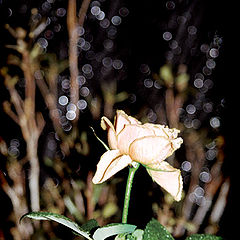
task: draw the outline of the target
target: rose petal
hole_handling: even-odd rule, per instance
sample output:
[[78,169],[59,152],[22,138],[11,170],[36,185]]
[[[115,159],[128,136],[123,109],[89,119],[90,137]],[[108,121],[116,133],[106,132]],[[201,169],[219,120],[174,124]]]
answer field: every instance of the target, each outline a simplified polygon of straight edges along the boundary
[[126,125],[122,130],[117,136],[118,148],[122,153],[127,154],[129,153],[129,147],[132,142],[137,139],[140,138],[147,136],[154,136],[154,132],[152,130],[141,125]]
[[108,142],[110,149],[117,149],[117,139],[115,130],[113,125],[109,119],[105,117],[102,117],[101,120],[101,126],[105,131],[107,128],[108,134]]
[[171,129],[170,129],[166,126],[158,124],[147,123],[143,125],[150,128],[154,131],[154,132],[156,136],[161,136],[166,137],[172,139],[176,138],[177,137],[179,132],[181,131],[175,128]]
[[173,197],[176,201],[180,201],[181,199],[183,185],[181,173],[179,169],[176,169],[167,163],[168,162],[162,161],[157,167],[158,170],[153,170],[147,169],[148,172],[154,181],[157,183],[164,189],[173,196]]
[[174,149],[172,147],[171,141],[165,137],[151,136],[147,136],[149,137],[144,137],[137,139],[133,141],[129,148],[129,154],[132,159],[140,163],[148,165],[153,163],[160,162],[164,160],[173,153]]
[[127,125],[131,124],[130,119],[129,121],[128,116],[129,115],[125,114],[125,112],[121,110],[117,110],[114,122],[115,130],[116,130],[116,134],[117,134],[123,129],[125,125]]
[[105,181],[124,168],[132,162],[132,159],[127,155],[121,155],[121,154],[119,150],[112,150],[105,152],[102,156],[98,164],[97,165],[97,170],[92,180],[94,184],[98,184],[103,182]]

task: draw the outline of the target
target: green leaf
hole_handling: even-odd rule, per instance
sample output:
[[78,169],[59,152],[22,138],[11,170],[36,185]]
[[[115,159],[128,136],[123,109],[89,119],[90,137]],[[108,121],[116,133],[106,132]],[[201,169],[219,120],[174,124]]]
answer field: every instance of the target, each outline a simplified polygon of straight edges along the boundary
[[129,233],[133,232],[136,228],[136,226],[135,225],[125,224],[110,224],[103,227],[99,228],[94,232],[93,237],[94,240],[103,240],[111,236],[112,236],[123,233]]
[[142,240],[143,238],[144,231],[140,229],[136,229],[133,233],[128,233],[130,234],[126,233],[117,235],[114,240]]
[[31,212],[26,214],[21,217],[20,221],[24,218],[26,217],[37,220],[52,220],[57,222],[69,228],[79,235],[84,237],[90,240],[92,240],[92,239],[89,235],[89,231],[85,228],[81,228],[78,224],[74,222],[70,219],[62,215],[57,214],[48,212]]
[[147,225],[144,231],[143,238],[143,240],[160,240],[158,239],[165,240],[174,240],[174,239],[167,229],[158,222],[157,220],[153,219],[147,224]]
[[86,222],[86,223],[81,226],[81,229],[86,232],[91,233],[89,232],[96,228],[99,227],[98,222],[94,219],[90,219],[90,220]]
[[221,237],[208,234],[194,234],[186,238],[186,240],[222,240],[222,239]]

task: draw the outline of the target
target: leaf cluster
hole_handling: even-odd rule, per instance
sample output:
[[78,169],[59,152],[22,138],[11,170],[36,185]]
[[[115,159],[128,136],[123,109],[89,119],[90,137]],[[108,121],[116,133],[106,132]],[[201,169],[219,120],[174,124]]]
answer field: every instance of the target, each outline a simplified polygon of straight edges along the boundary
[[[89,240],[103,240],[115,236],[115,240],[174,240],[173,236],[170,233],[164,226],[160,224],[157,220],[153,219],[147,224],[144,230],[138,229],[137,230],[137,226],[130,224],[116,223],[110,224],[100,227],[95,219],[91,219],[86,223],[81,226],[74,222],[70,219],[62,215],[57,214],[48,212],[31,212],[26,214],[21,217],[20,221],[26,217],[37,220],[52,220],[61,224],[71,229],[74,234],[85,238]],[[222,238],[217,236],[206,234],[193,234],[184,240],[222,240]]]

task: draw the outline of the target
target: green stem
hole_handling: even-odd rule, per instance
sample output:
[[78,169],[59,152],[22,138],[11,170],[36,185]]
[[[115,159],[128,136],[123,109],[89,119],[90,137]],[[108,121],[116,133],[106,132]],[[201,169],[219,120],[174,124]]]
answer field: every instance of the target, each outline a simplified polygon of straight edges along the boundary
[[137,169],[139,168],[140,164],[136,162],[133,162],[135,163],[131,166],[133,167],[129,167],[129,173],[126,186],[125,195],[123,211],[122,219],[122,223],[127,223],[128,211],[130,199],[130,197],[132,186],[134,176]]

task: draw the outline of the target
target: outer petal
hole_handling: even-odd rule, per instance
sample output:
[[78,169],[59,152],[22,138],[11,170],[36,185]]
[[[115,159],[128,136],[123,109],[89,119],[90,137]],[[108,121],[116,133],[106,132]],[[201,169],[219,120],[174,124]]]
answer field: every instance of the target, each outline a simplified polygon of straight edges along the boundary
[[125,125],[134,124],[141,124],[141,122],[140,122],[136,119],[134,117],[128,116],[125,112],[121,110],[117,110],[115,119],[114,124],[116,132],[116,134],[120,134],[118,133],[123,129]]
[[166,137],[172,139],[173,139],[177,138],[178,134],[181,131],[175,128],[173,128],[171,129],[166,126],[158,124],[147,123],[143,125],[146,126],[154,130],[156,136],[161,136]]
[[133,160],[147,165],[162,161],[166,159],[168,157],[178,148],[179,148],[182,142],[181,138],[178,138],[173,140],[169,140],[169,139],[165,137],[151,136],[147,136],[149,137],[144,137],[137,139],[133,141],[129,148],[129,154]]
[[110,178],[111,177],[116,173],[124,168],[132,162],[132,159],[127,155],[121,155],[120,151],[118,150],[112,150],[105,152],[102,156],[98,164],[97,165],[97,170],[92,180],[94,184],[98,184],[103,182]]
[[173,197],[176,201],[180,201],[181,199],[183,185],[181,173],[179,169],[176,169],[174,168],[166,162],[164,161],[165,162],[161,162],[156,168],[160,170],[158,171],[147,169],[148,172],[154,181],[156,182],[163,188],[173,196]]
[[134,125],[126,125],[122,130],[117,136],[118,146],[118,148],[122,153],[127,154],[129,153],[129,147],[132,142],[137,139],[140,138],[147,136],[154,136],[154,132],[152,130],[141,125],[136,125],[132,124]]
[[102,117],[101,120],[101,126],[105,131],[107,128],[108,132],[108,139],[109,147],[112,149],[117,149],[117,139],[115,130],[113,125],[109,119],[105,117]]

